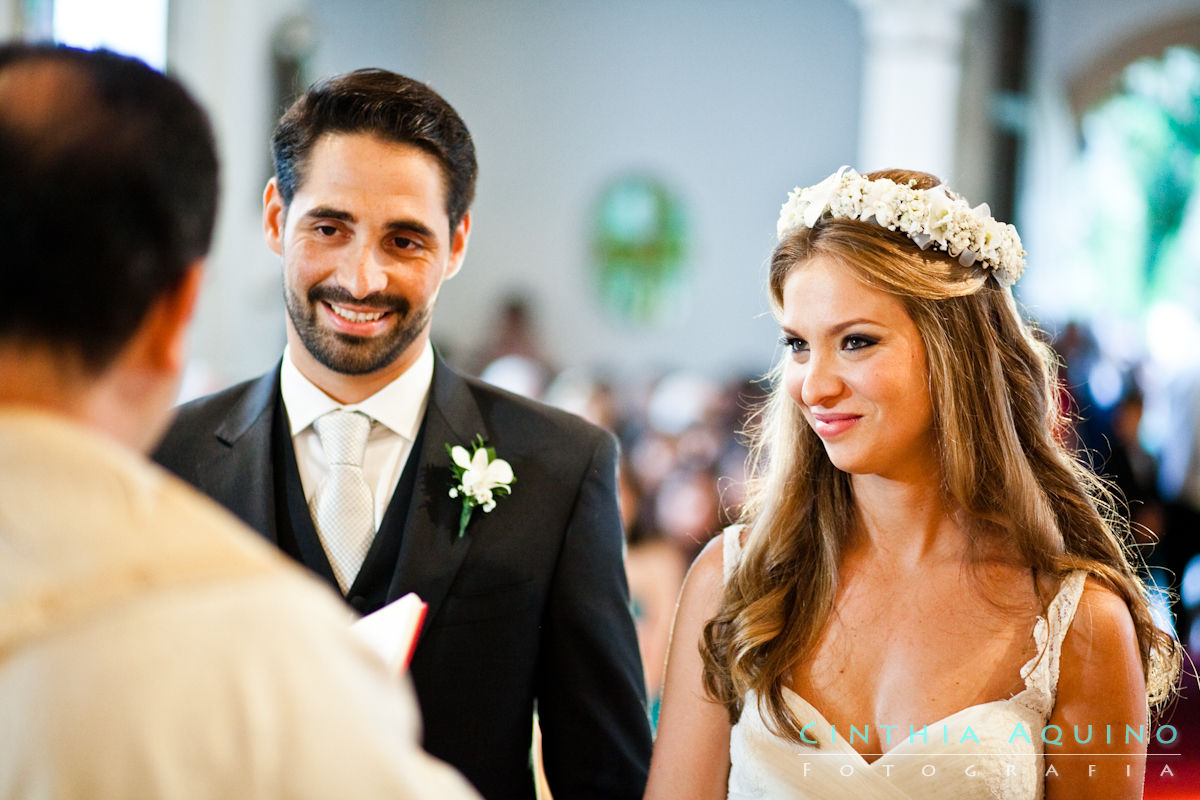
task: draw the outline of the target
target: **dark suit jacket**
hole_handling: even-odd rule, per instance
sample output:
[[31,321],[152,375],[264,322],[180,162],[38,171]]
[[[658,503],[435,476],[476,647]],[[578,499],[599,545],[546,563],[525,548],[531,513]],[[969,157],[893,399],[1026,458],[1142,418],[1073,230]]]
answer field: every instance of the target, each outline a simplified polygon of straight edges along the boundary
[[[555,798],[641,798],[651,752],[642,673],[623,568],[623,537],[615,498],[616,446],[612,436],[577,418],[458,375],[438,359],[416,459],[414,492],[407,506],[386,600],[414,590],[429,604],[426,620],[410,667],[423,715],[426,749],[460,769],[487,798],[534,798],[529,756],[534,703],[540,718],[547,775]],[[277,541],[276,487],[280,475],[296,475],[294,465],[274,463],[295,456],[280,445],[278,368],[264,376],[183,406],[154,458],[215,499],[269,539]],[[476,509],[464,537],[457,538],[460,501],[448,497],[452,479],[446,443],[467,445],[479,434],[512,466],[516,477],[511,496],[500,499],[491,514]],[[333,578],[323,557],[308,565],[328,580]]]

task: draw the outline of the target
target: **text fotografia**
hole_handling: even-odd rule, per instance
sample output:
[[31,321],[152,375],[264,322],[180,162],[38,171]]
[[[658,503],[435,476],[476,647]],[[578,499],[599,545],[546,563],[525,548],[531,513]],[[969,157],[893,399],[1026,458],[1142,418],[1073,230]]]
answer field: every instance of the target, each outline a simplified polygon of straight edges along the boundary
[[[878,762],[863,764],[843,763],[839,769],[839,776],[847,778],[854,776],[857,769],[863,769],[890,778],[898,765],[882,760]],[[990,770],[973,762],[964,767],[956,769],[942,767],[942,772],[960,773],[971,778],[997,774],[995,769]],[[920,766],[920,773],[923,777],[932,778],[938,774],[938,767],[929,763]],[[1002,763],[1003,776],[1015,776],[1018,771],[1018,765],[1014,763]],[[1164,764],[1159,768],[1155,768],[1158,777],[1174,777],[1175,773],[1168,764]],[[1046,778],[1061,778],[1059,771],[1054,765],[1049,765],[1042,774]],[[801,764],[802,776],[806,778],[813,774],[813,762],[806,761]],[[1097,764],[1087,764],[1087,774],[1089,778],[1098,777]],[[1124,773],[1127,777],[1133,775],[1133,765],[1127,762],[1124,766]],[[1146,774],[1150,774],[1150,767],[1146,767]]]

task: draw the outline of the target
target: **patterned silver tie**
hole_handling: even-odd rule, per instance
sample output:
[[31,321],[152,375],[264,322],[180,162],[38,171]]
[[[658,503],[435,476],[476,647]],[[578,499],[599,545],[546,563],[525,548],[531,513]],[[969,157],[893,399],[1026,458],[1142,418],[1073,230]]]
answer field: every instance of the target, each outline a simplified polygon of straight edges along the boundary
[[329,465],[329,474],[316,494],[314,516],[318,534],[343,593],[350,587],[361,567],[375,534],[372,493],[365,480],[362,467],[371,421],[365,414],[337,409],[318,418],[314,425]]

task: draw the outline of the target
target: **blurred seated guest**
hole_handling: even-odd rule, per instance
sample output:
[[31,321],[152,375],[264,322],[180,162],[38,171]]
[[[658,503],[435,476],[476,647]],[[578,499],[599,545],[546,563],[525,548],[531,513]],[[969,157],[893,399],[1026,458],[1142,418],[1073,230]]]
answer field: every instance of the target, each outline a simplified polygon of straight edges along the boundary
[[517,355],[507,355],[490,362],[479,375],[482,380],[495,386],[525,397],[536,400],[541,399],[551,376],[542,364],[525,356]]
[[333,594],[290,564],[227,513],[142,457],[165,427],[185,357],[185,340],[216,215],[217,163],[208,121],[181,86],[137,61],[110,53],[10,43],[0,47],[0,208],[11,225],[5,253],[7,306],[0,318],[0,798],[106,800],[120,798],[474,798],[461,777],[419,750],[415,698],[348,629],[351,615]]
[[1141,442],[1140,431],[1144,408],[1144,396],[1134,377],[1130,376],[1125,389],[1112,410],[1111,419],[1113,438],[1108,456],[1105,460],[1102,471],[1112,479],[1128,506],[1133,535],[1140,543],[1153,544],[1163,529],[1164,518],[1162,504],[1158,492],[1157,463]]
[[816,186],[794,192],[782,209],[769,275],[770,298],[786,347],[756,438],[754,483],[740,522],[700,554],[685,583],[670,648],[662,711],[646,798],[844,797],[871,798],[1140,798],[1146,757],[1146,739],[1070,735],[1044,748],[1045,729],[1145,730],[1150,705],[1169,697],[1180,660],[1178,644],[1155,625],[1141,576],[1125,555],[1125,532],[1101,483],[1055,437],[1060,421],[1052,354],[1020,317],[1010,289],[1025,265],[1017,232],[923,173],[894,170],[861,175],[845,167]]
[[1067,437],[1065,444],[1068,448],[1085,450],[1098,453],[1107,451],[1107,438],[1110,431],[1110,424],[1108,404],[1099,402],[1094,394],[1092,377],[1098,366],[1104,363],[1103,355],[1092,331],[1083,322],[1071,321],[1065,325],[1054,340],[1052,346],[1061,359],[1062,366],[1059,377],[1059,397],[1069,421],[1060,433]]
[[497,310],[495,320],[483,329],[486,333],[485,340],[475,353],[467,367],[469,372],[480,375],[497,361],[509,357],[515,357],[539,367],[543,375],[548,376],[555,372],[549,359],[546,355],[537,335],[533,321],[530,301],[522,293],[513,293],[504,299]]
[[679,437],[691,428],[709,421],[719,413],[722,401],[721,390],[707,377],[690,371],[682,370],[663,375],[655,384],[647,401],[646,413],[648,425],[655,431],[668,436]]
[[[1200,333],[1200,320],[1190,311],[1169,304],[1151,319],[1152,334],[1158,333],[1161,351],[1158,359],[1168,372],[1156,395],[1161,438],[1157,452],[1158,491],[1164,507],[1164,523],[1152,560],[1171,578],[1173,624],[1193,652],[1200,651],[1200,608],[1184,601],[1184,585],[1190,568],[1194,580],[1200,573],[1194,570],[1200,550],[1200,489],[1200,356],[1190,344]],[[1162,346],[1162,342],[1179,343],[1176,347]]]
[[627,536],[626,568],[635,625],[643,664],[652,729],[657,723],[668,642],[678,595],[689,563],[681,549],[658,531],[651,521],[652,516],[645,507],[643,495],[635,474],[627,463],[622,463],[618,484],[621,513]]
[[687,563],[691,562],[719,528],[721,508],[717,477],[711,469],[676,468],[668,475],[660,487],[655,498],[654,517],[656,528],[682,552]]
[[557,374],[547,388],[544,399],[546,403],[578,415],[584,419],[619,436],[623,433],[621,420],[613,387],[608,380],[594,376],[587,370],[580,368],[568,368]]

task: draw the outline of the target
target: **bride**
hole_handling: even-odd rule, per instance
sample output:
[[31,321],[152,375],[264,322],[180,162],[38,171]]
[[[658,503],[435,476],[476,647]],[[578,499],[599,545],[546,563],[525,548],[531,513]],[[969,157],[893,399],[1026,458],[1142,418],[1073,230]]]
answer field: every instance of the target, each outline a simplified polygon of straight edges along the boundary
[[1020,318],[1009,287],[1023,270],[1025,256],[1014,228],[969,205],[925,173],[892,171],[864,175],[844,168],[816,186],[793,192],[783,210],[768,282],[786,347],[771,399],[757,421],[751,498],[741,522],[709,545],[692,566],[677,611],[647,798],[1140,798],[1151,728],[1148,708],[1169,696],[1179,665],[1179,647],[1151,621],[1146,591],[1125,551],[1126,527],[1097,478],[1065,451],[1052,352]]

